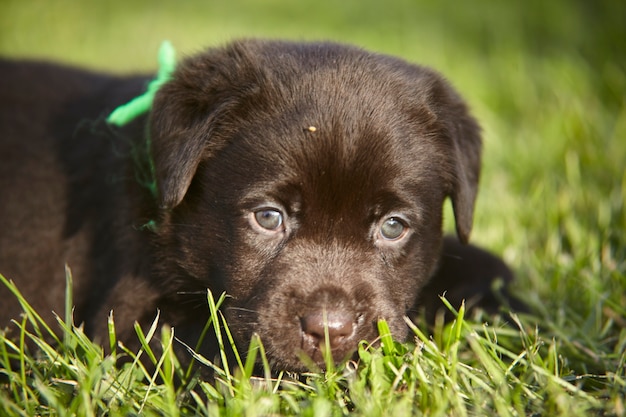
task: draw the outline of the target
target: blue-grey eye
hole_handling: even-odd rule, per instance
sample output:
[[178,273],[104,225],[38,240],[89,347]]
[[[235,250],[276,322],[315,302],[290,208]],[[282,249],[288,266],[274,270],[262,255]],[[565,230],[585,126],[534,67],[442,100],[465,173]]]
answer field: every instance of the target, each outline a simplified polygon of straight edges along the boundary
[[407,227],[404,222],[400,219],[396,217],[390,217],[383,222],[380,228],[380,234],[384,239],[389,240],[397,240],[404,236]]
[[274,209],[262,209],[255,212],[254,217],[258,225],[263,228],[270,231],[276,231],[280,229],[283,224],[283,217],[282,213],[278,210]]

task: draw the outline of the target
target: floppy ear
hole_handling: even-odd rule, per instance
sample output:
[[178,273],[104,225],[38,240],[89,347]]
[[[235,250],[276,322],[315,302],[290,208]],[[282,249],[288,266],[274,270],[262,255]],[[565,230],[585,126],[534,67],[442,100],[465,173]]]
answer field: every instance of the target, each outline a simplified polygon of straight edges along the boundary
[[150,135],[152,153],[160,206],[166,209],[170,209],[178,205],[182,200],[190,184],[204,153],[204,142],[210,134],[210,115],[204,115],[207,119],[203,123],[198,120],[200,115],[196,115],[200,106],[194,106],[191,101],[178,100],[174,97],[166,102],[165,98],[173,86],[165,86],[160,93],[161,100],[155,100],[154,109],[151,114]]
[[246,90],[241,84],[245,82],[245,74],[241,74],[241,68],[238,64],[237,52],[218,49],[182,62],[174,73],[173,79],[162,86],[155,96],[151,113],[149,131],[151,143],[151,148],[161,207],[167,209],[175,208],[183,199],[192,181],[200,162],[210,157],[227,143],[228,136],[219,126],[225,123],[226,116],[241,102]]
[[450,146],[452,153],[452,163],[454,174],[449,192],[453,207],[455,218],[457,234],[461,242],[467,243],[472,229],[474,207],[480,174],[481,153],[482,147],[479,125],[471,115],[465,103],[457,93],[440,77],[435,83],[433,90],[436,111],[438,120],[444,130],[444,134],[450,142]]
[[480,173],[481,149],[480,130],[474,119],[464,109],[463,113],[457,115],[451,134],[454,146],[456,177],[451,196],[455,218],[457,234],[460,240],[464,243],[468,242],[473,222],[473,215]]

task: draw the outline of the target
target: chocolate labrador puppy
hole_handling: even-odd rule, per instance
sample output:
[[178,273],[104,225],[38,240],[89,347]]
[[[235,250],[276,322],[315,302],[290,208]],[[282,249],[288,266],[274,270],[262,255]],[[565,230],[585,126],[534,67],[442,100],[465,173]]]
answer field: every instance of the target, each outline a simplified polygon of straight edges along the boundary
[[[468,242],[480,170],[481,141],[478,126],[461,98],[442,77],[430,69],[352,47],[329,43],[298,43],[246,40],[181,61],[171,80],[159,89],[149,113],[118,129],[104,120],[113,109],[144,91],[148,77],[118,77],[36,62],[0,62],[0,272],[15,283],[44,318],[64,309],[64,263],[74,271],[75,322],[84,324],[88,335],[106,341],[106,316],[113,310],[119,338],[129,344],[134,339],[133,322],[150,323],[158,310],[180,339],[193,346],[208,318],[206,290],[230,295],[223,311],[242,350],[255,332],[259,334],[275,369],[301,370],[303,353],[322,366],[321,348],[327,336],[333,357],[338,362],[352,354],[359,341],[377,339],[376,320],[384,318],[399,341],[409,336],[404,318],[425,306],[430,314],[440,306],[438,295],[448,291],[454,304],[470,298],[483,308],[498,309],[491,288],[493,279],[511,280],[510,271],[500,260],[477,248],[442,238],[442,207],[447,197],[452,201],[459,241]],[[1,287],[0,325],[21,314],[18,303]],[[209,341],[202,350],[210,354],[216,346]]]

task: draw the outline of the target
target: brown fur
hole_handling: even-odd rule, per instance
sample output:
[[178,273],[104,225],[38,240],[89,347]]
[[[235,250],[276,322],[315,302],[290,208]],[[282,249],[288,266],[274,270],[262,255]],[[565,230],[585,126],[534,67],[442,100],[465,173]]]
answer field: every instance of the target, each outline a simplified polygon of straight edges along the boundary
[[[319,346],[327,323],[335,361],[349,356],[359,340],[374,340],[376,319],[385,318],[397,339],[409,335],[403,318],[426,304],[432,313],[439,292],[463,288],[455,299],[490,294],[490,282],[498,276],[510,281],[510,272],[498,259],[470,246],[476,272],[454,269],[435,277],[442,246],[442,205],[447,197],[452,199],[459,239],[468,242],[480,169],[481,144],[478,126],[457,93],[434,71],[396,59],[341,45],[243,41],[182,61],[173,79],[159,90],[150,114],[119,130],[101,121],[108,112],[142,91],[145,77],[115,77],[39,63],[0,62],[0,150],[4,161],[0,168],[0,272],[17,283],[37,309],[50,319],[50,311],[63,311],[63,264],[67,262],[75,274],[76,321],[84,321],[88,333],[103,341],[107,314],[113,308],[121,340],[132,341],[132,321],[149,322],[160,308],[163,320],[175,327],[176,334],[192,346],[208,317],[206,289],[230,295],[225,311],[238,343],[244,348],[253,333],[259,334],[276,369],[302,369],[298,355],[305,353],[321,365]],[[258,224],[254,212],[269,210],[282,215],[282,226],[269,231]],[[384,239],[379,228],[391,216],[406,228],[398,240]],[[0,318],[5,322],[19,313],[18,307],[1,288]],[[159,191],[154,196],[142,182],[150,168],[151,154]],[[448,240],[443,252],[453,259],[465,250]],[[466,272],[476,284],[463,287]],[[204,351],[210,354],[215,345],[208,344]],[[154,220],[157,228],[142,227]]]

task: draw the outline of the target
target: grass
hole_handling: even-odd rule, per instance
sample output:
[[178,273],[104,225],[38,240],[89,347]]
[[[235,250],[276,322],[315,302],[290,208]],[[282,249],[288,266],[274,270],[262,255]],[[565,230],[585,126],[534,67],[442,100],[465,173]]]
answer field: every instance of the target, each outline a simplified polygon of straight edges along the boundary
[[[485,130],[484,168],[473,240],[503,255],[517,273],[516,293],[531,305],[532,315],[512,318],[513,327],[479,316],[466,317],[462,310],[455,323],[437,326],[427,334],[424,326],[413,327],[415,342],[402,344],[389,340],[381,323],[382,347],[360,346],[360,361],[304,376],[299,380],[250,377],[250,365],[243,362],[240,371],[230,374],[222,364],[198,360],[217,369],[215,382],[187,378],[169,346],[176,338],[157,324],[140,332],[146,340],[158,337],[165,345],[165,355],[151,357],[148,343],[142,352],[128,352],[111,337],[114,355],[107,355],[71,323],[70,307],[59,323],[65,331],[59,340],[50,340],[47,328],[25,304],[25,317],[16,323],[22,339],[8,340],[0,333],[0,379],[0,415],[303,415],[307,416],[364,415],[556,415],[626,415],[626,106],[625,5],[615,1],[494,2],[483,0],[470,2],[398,0],[379,2],[368,0],[280,2],[276,0],[233,0],[229,2],[131,2],[24,1],[6,0],[0,4],[0,55],[36,56],[123,72],[155,68],[156,48],[167,37],[184,54],[240,36],[263,36],[346,41],[433,66],[443,72],[466,97]],[[138,355],[156,363],[157,377],[134,358]],[[230,342],[221,317],[215,312],[212,322],[219,323],[225,344]],[[38,354],[24,347],[28,339],[39,347]],[[451,231],[452,215],[448,207],[446,227]],[[129,359],[123,365],[115,366],[119,356]],[[261,345],[257,345],[257,358],[263,358]]]
[[[392,415],[471,415],[478,414],[508,416],[532,414],[549,415],[586,416],[590,413],[619,412],[623,406],[619,395],[626,389],[623,358],[615,358],[616,373],[574,375],[565,365],[556,340],[545,340],[537,330],[525,325],[519,317],[512,316],[515,326],[487,325],[465,320],[463,307],[457,314],[457,319],[450,325],[436,327],[433,335],[428,335],[413,323],[407,322],[415,334],[414,343],[399,343],[393,340],[385,321],[379,322],[381,346],[375,348],[363,342],[359,348],[359,361],[335,367],[330,362],[327,371],[307,374],[296,380],[282,374],[272,379],[262,346],[258,340],[253,341],[245,361],[239,356],[226,324],[218,309],[223,297],[216,301],[210,293],[208,298],[213,328],[219,340],[235,350],[236,362],[233,373],[225,354],[218,363],[197,355],[198,366],[209,366],[215,373],[215,380],[211,382],[189,377],[189,369],[182,368],[172,349],[175,338],[171,328],[163,327],[159,336],[157,319],[146,332],[136,327],[143,349],[132,353],[116,340],[112,330],[111,343],[115,348],[112,354],[105,355],[101,346],[93,344],[73,323],[57,318],[64,334],[59,339],[32,309],[13,285],[2,277],[3,284],[9,286],[22,303],[25,311],[22,321],[15,323],[20,330],[19,343],[0,335],[0,355],[3,365],[2,373],[8,378],[0,392],[0,414],[4,416],[51,415],[55,416],[86,415],[126,416],[131,415],[242,415],[251,416],[282,415],[307,415],[316,416],[352,414],[373,416]],[[253,376],[253,366],[259,356],[265,370],[265,377]],[[156,355],[148,342],[157,337],[164,353]],[[32,354],[26,347],[26,339],[37,345],[38,354]],[[143,354],[156,369],[150,372],[140,360]],[[71,318],[71,305],[67,306],[66,316]],[[127,359],[123,365],[115,365],[122,358]],[[623,334],[620,343],[626,344]],[[615,402],[607,404],[607,397]]]

